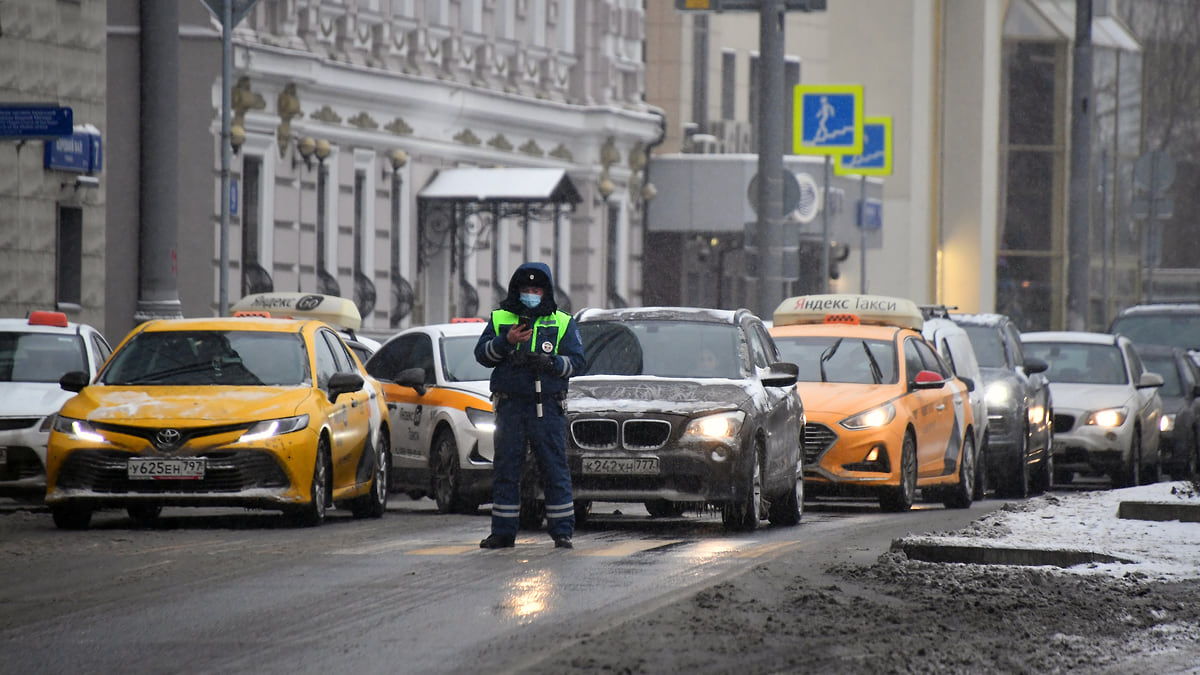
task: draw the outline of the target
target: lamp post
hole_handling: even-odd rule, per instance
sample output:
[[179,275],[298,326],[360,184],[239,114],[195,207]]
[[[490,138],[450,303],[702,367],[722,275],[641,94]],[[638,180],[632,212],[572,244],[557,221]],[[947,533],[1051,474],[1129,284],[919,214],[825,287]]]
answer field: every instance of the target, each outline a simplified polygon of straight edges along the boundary
[[314,153],[318,161],[317,202],[317,278],[318,292],[329,295],[340,296],[340,287],[335,276],[329,273],[325,266],[326,222],[326,209],[328,169],[325,161],[331,153],[332,147],[328,140],[321,139],[316,141]]
[[392,299],[392,305],[389,312],[389,325],[393,328],[398,327],[400,322],[403,318],[396,310],[400,305],[401,290],[400,285],[402,278],[400,270],[400,233],[402,205],[402,183],[401,170],[407,163],[408,159],[406,151],[397,148],[392,151],[388,157],[391,168],[391,216],[390,275]]
[[306,169],[310,169],[313,155],[315,150],[316,144],[314,139],[307,136],[297,140],[294,152],[299,154],[299,160],[294,153],[292,163],[293,169],[297,170],[297,200],[296,239],[297,246],[296,259],[297,293],[302,291],[302,232],[303,176],[298,166],[302,161]]

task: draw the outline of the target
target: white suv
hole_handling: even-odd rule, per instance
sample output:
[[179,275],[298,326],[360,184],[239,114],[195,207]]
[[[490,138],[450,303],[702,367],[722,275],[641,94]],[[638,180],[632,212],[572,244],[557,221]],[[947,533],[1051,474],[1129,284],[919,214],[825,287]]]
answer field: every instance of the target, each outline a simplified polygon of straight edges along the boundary
[[39,501],[44,497],[46,448],[53,418],[65,401],[75,394],[60,388],[59,378],[69,371],[85,371],[93,378],[112,350],[102,334],[90,325],[70,322],[63,312],[35,311],[26,319],[0,319],[0,496]]

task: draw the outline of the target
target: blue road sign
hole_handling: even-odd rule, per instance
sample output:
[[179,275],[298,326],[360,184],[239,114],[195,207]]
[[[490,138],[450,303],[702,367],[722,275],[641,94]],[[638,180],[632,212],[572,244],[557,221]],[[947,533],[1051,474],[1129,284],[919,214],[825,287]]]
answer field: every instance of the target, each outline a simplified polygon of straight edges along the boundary
[[877,230],[882,228],[882,201],[874,198],[868,198],[865,201],[860,199],[857,203],[856,224],[860,229],[867,230]]
[[230,191],[229,195],[230,199],[230,215],[237,215],[239,198],[238,183],[236,179],[231,179],[230,184]]
[[794,90],[795,104],[794,135],[793,154],[818,154],[825,155],[858,154],[862,152],[863,140],[863,89],[861,85],[797,85]]
[[72,108],[59,106],[55,104],[29,103],[0,104],[0,138],[48,139],[69,136],[73,133],[73,113]]
[[890,175],[892,171],[892,119],[888,117],[869,117],[864,119],[863,130],[864,140],[862,152],[856,155],[840,155],[835,158],[834,170],[837,175],[865,175],[877,176]]

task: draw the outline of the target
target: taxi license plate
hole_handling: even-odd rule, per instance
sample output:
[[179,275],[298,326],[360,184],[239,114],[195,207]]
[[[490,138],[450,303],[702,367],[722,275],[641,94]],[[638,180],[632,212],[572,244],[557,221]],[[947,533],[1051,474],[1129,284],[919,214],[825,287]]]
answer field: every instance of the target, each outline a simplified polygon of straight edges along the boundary
[[584,457],[582,462],[583,474],[634,475],[653,475],[659,473],[659,459],[655,457],[621,458]]
[[130,480],[185,479],[202,479],[205,474],[205,459],[164,459],[132,458],[128,460],[127,475]]

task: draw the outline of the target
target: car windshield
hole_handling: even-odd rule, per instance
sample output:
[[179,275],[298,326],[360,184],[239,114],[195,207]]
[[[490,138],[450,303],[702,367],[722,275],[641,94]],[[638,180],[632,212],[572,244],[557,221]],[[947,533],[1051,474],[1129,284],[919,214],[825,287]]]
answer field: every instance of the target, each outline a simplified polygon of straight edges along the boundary
[[742,378],[743,357],[739,350],[739,333],[734,325],[676,320],[648,320],[644,321],[603,321],[581,322],[580,329],[586,363],[583,375],[646,375],[670,377]]
[[867,384],[894,384],[898,381],[894,344],[888,341],[830,336],[775,336],[775,341],[780,350],[783,360],[796,363],[799,367],[799,380],[810,382],[833,382]]
[[293,333],[242,331],[171,331],[167,332],[142,332],[135,336],[114,354],[98,381],[110,385],[158,385],[294,386],[310,383],[307,354],[301,336]]
[[1027,356],[1032,356],[1043,360],[1050,366],[1045,373],[1050,382],[1090,384],[1127,384],[1128,380],[1121,352],[1116,346],[1110,345],[1057,342],[1025,342],[1024,347]]
[[1178,370],[1174,358],[1168,355],[1148,355],[1142,354],[1142,360],[1146,370],[1160,375],[1163,379],[1163,384],[1159,389],[1159,394],[1163,396],[1182,396],[1183,389]]
[[1185,349],[1200,349],[1200,314],[1183,312],[1177,310],[1169,314],[1145,314],[1137,313],[1119,317],[1113,323],[1109,333],[1124,335],[1137,344],[1159,344],[1173,346]]
[[995,327],[985,326],[963,325],[961,326],[968,335],[978,362],[981,367],[1007,368],[1004,345],[1000,333]]
[[441,340],[442,358],[445,379],[450,382],[475,381],[485,381],[490,379],[491,369],[479,364],[474,355],[474,349],[480,337],[473,335],[445,337]]
[[87,371],[85,348],[82,338],[74,334],[6,332],[0,334],[0,382],[58,382],[63,374],[73,371]]

